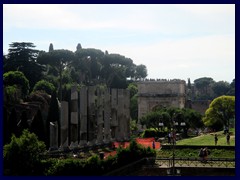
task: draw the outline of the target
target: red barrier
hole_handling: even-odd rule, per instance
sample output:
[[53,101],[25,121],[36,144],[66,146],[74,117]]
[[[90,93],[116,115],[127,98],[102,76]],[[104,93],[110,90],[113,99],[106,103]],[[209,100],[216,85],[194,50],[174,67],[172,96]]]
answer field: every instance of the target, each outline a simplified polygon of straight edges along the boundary
[[[153,141],[155,145],[155,149],[160,149],[161,145],[160,146],[160,142],[155,142],[154,138],[137,138],[136,141],[138,144],[144,145],[142,146],[147,147],[153,148]],[[127,148],[130,144],[130,142],[113,142],[113,146],[116,148],[120,147],[125,148]],[[109,152],[104,154],[105,158],[110,155],[114,156],[116,153],[116,151],[111,152],[109,154]]]

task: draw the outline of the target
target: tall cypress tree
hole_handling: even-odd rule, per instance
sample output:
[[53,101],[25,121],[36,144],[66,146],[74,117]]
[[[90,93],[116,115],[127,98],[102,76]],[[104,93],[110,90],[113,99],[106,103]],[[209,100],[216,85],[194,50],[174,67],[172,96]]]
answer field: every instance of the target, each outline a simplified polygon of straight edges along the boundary
[[[50,132],[50,122],[57,122],[58,124],[59,129],[60,127],[60,111],[57,98],[56,92],[54,91],[52,95],[51,100],[49,107],[47,121],[47,147],[49,147],[50,139],[49,140]],[[58,139],[60,140],[59,137]]]
[[54,44],[50,43],[49,49],[49,53],[50,52],[54,50],[53,45]]
[[31,131],[37,135],[39,140],[41,141],[45,141],[43,142],[47,143],[44,125],[41,112],[42,111],[38,110],[37,113],[34,118],[31,125]]

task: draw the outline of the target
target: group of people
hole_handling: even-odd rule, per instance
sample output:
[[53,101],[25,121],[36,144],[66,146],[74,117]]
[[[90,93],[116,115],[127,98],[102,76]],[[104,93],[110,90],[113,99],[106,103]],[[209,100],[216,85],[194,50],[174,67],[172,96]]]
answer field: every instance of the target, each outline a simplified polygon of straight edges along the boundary
[[[230,134],[228,132],[226,135],[226,139],[227,145],[230,145]],[[214,137],[215,145],[217,145],[218,141],[218,137],[216,133]]]
[[168,144],[172,144],[171,143],[175,144],[176,142],[176,133],[174,132],[169,132],[168,137],[167,135],[168,140]]

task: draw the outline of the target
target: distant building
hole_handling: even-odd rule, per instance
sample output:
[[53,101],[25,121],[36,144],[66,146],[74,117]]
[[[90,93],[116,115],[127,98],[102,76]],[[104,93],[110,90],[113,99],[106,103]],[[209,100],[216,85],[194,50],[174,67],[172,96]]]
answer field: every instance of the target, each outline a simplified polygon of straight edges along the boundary
[[147,113],[153,110],[154,108],[159,107],[171,107],[184,108],[186,103],[186,82],[183,80],[173,79],[175,80],[165,80],[160,79],[156,80],[147,80],[139,82],[138,83],[138,119],[140,119]]

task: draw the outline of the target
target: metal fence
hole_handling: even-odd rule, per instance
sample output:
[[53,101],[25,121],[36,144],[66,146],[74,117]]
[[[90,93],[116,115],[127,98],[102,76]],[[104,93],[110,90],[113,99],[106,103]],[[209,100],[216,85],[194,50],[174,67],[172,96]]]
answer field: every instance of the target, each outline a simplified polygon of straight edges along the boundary
[[[171,158],[149,158],[148,157],[146,166],[157,166],[160,168],[169,168],[174,166],[177,167],[200,167],[219,168],[235,168],[235,158],[208,158],[206,162],[202,162],[199,158],[175,158],[173,162],[173,159]],[[155,163],[153,163],[154,159],[155,159]],[[174,164],[172,163],[174,162]]]
[[[183,168],[204,169],[205,172],[207,168],[208,169],[221,169],[221,170],[230,168],[231,169],[235,169],[235,159],[233,158],[210,158],[205,162],[201,162],[199,158],[175,158],[174,161],[173,160],[172,158],[161,158],[147,157],[149,158],[144,158],[120,168],[106,174],[104,175],[107,176],[112,175],[119,176],[117,175],[125,176],[125,175],[129,176],[139,174],[137,173],[141,171],[144,169],[164,169],[157,172],[162,172],[158,175],[171,175],[172,172],[168,171],[173,169],[171,168],[175,167],[176,173],[175,175],[181,175],[181,169],[183,172]],[[166,173],[164,168],[165,169],[167,169]],[[173,166],[173,161],[175,165]]]

